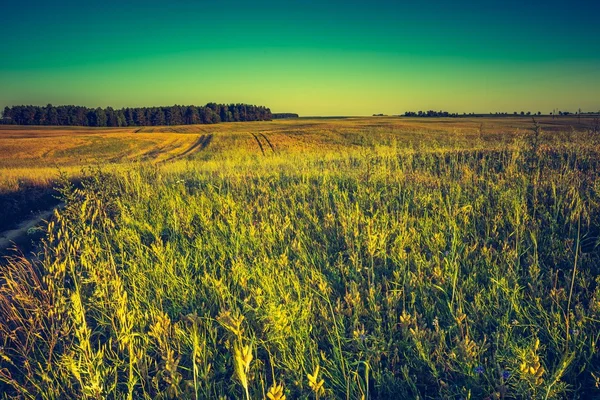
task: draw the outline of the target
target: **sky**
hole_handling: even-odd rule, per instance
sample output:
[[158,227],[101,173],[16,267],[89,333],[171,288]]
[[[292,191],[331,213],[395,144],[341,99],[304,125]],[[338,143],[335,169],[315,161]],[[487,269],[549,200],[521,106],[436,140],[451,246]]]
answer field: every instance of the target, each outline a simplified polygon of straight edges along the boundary
[[19,104],[52,105],[73,104],[94,107],[156,106],[177,104],[244,103],[269,106],[273,112],[294,112],[304,116],[394,114],[428,109],[456,112],[504,112],[525,111],[549,113],[554,109],[600,111],[600,1],[437,1],[314,1],[310,0],[252,1],[175,1],[36,1],[3,3],[0,10],[0,37],[2,41],[0,60],[0,107]]

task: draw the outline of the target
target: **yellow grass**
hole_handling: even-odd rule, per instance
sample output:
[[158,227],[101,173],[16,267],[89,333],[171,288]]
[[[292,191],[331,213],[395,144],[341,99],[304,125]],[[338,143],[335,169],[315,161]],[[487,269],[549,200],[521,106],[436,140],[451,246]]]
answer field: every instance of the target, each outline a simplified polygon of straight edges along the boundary
[[[52,176],[48,164],[57,159],[73,175],[88,162],[109,164],[84,172],[79,186],[62,187],[63,204],[47,225],[35,258],[8,257],[0,268],[0,397],[12,398],[176,398],[363,399],[438,398],[551,399],[599,397],[598,336],[600,325],[600,180],[598,176],[600,137],[575,119],[543,120],[541,132],[530,119],[435,119],[361,118],[297,120],[203,126],[145,128],[133,134],[130,130],[37,129],[38,140],[20,146],[53,149],[48,155],[26,158],[3,152],[12,165],[13,180],[33,174]],[[6,207],[0,206],[0,221],[37,205],[34,188],[24,185],[20,193],[4,194]],[[79,156],[92,144],[106,159],[94,160]],[[75,147],[56,147],[56,134]],[[25,128],[6,144],[18,146]],[[141,138],[125,146],[133,135]]]
[[[515,136],[527,131],[533,123],[529,118],[463,118],[431,119],[425,118],[364,117],[360,118],[303,119],[199,125],[114,128],[0,126],[0,190],[18,190],[19,182],[23,180],[45,185],[57,178],[60,172],[76,177],[85,166],[128,164],[133,161],[159,162],[198,157],[207,159],[237,153],[241,150],[254,150],[257,155],[270,152],[287,153],[314,151],[345,151],[349,148],[380,146],[410,147],[431,149],[438,147],[460,149],[502,147],[513,140]],[[554,119],[543,116],[540,120],[543,129],[547,133],[585,130],[592,120],[569,118]]]

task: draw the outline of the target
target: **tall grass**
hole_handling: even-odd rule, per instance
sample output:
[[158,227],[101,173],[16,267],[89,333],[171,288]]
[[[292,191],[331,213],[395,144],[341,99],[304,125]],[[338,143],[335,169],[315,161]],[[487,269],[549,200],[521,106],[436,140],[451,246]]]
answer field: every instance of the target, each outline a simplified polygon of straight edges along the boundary
[[600,362],[597,351],[600,327],[600,292],[598,236],[600,227],[599,149],[585,140],[564,144],[537,138],[502,148],[416,150],[405,146],[371,144],[353,150],[259,155],[256,151],[197,162],[180,162],[162,166],[140,165],[107,173],[98,170],[83,177],[83,188],[63,187],[66,205],[51,222],[38,259],[10,258],[0,273],[0,391],[7,397],[15,395],[25,398],[325,398],[588,398],[599,394]]

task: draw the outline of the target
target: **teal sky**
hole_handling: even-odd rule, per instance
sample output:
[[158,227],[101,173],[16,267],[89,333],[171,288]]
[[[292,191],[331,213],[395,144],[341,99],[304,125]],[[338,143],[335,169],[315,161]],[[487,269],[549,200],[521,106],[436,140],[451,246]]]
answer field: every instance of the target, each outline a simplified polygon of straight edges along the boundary
[[0,17],[0,32],[3,53],[0,59],[0,106],[22,104],[73,104],[89,106],[139,106],[243,102],[269,106],[275,112],[296,112],[302,115],[369,115],[375,113],[397,114],[409,110],[442,109],[453,112],[540,111],[547,113],[553,109],[595,111],[600,110],[600,3],[591,1],[553,2],[492,1],[419,2],[381,1],[194,1],[135,1],[124,4],[114,1],[37,1],[4,3]]

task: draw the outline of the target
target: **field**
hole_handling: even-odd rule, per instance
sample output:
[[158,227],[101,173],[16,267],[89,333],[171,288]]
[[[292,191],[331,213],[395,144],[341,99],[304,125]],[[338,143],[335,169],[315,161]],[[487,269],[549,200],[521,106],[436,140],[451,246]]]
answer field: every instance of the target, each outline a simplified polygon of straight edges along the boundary
[[[249,398],[290,399],[447,398],[451,399],[586,398],[600,397],[600,360],[597,349],[600,338],[600,133],[593,119],[543,118],[536,123],[526,118],[472,119],[416,119],[382,118],[306,119],[193,126],[111,130],[0,127],[0,187],[8,200],[57,185],[63,207],[53,214],[34,255],[7,257],[0,267],[0,394],[25,398]],[[35,207],[17,205],[17,216]]]
[[[0,126],[0,232],[18,227],[19,222],[35,213],[43,212],[59,204],[54,188],[63,177],[76,181],[86,168],[100,166],[104,169],[128,168],[134,163],[159,163],[195,159],[235,158],[236,154],[260,155],[315,152],[328,153],[380,146],[419,149],[425,151],[440,149],[501,149],[514,142],[514,138],[530,130],[532,123],[528,118],[505,118],[495,119],[413,119],[381,118],[308,119],[192,126],[111,128]],[[548,140],[559,141],[577,131],[585,131],[597,126],[593,119],[560,118],[556,119],[544,117],[540,121]]]

